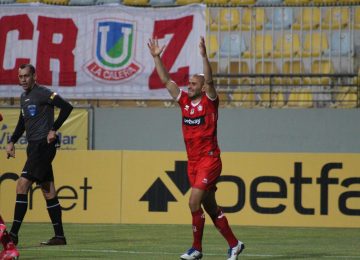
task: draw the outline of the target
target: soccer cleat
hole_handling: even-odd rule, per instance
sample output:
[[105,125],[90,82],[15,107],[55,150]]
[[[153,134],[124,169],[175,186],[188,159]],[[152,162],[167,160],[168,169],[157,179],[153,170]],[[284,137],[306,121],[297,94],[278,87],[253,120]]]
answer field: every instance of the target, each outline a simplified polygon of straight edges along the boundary
[[238,259],[238,255],[245,249],[245,244],[240,241],[238,241],[238,243],[235,247],[231,248],[229,248],[228,253],[228,258],[229,256],[228,260],[236,260]]
[[5,246],[4,249],[0,254],[0,260],[14,260],[19,258],[19,253],[14,244],[12,241],[11,241],[6,244],[6,248]]
[[66,241],[65,237],[60,237],[54,236],[56,237],[53,237],[47,241],[41,242],[41,245],[52,246],[61,245],[65,245],[67,244]]
[[190,248],[186,253],[180,256],[180,259],[185,260],[194,260],[201,259],[203,255],[202,254],[202,253],[194,248]]

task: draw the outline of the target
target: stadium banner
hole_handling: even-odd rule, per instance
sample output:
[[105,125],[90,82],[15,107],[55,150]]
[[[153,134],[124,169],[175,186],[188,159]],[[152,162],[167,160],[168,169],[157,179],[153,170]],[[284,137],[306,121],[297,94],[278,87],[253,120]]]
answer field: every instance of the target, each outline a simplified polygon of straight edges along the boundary
[[202,73],[202,62],[198,46],[200,36],[205,36],[205,5],[191,5],[168,8],[147,8],[103,5],[99,6],[55,6],[39,4],[29,5],[2,5],[0,12],[0,97],[19,97],[21,89],[18,85],[17,73],[19,65],[23,63],[31,63],[36,66],[38,83],[51,88],[66,98],[79,99],[170,99],[169,95],[155,70],[153,59],[148,50],[147,41],[151,38],[157,38],[160,46],[166,45],[162,58],[172,77],[180,86],[186,86],[190,75],[196,73]]
[[[247,153],[226,152],[222,153],[223,171],[218,183],[217,200],[225,212],[231,224],[236,225],[318,227],[360,227],[358,219],[360,215],[360,176],[358,172],[360,160],[360,154],[319,154],[285,153]],[[186,154],[182,152],[136,151],[60,151],[54,163],[54,168],[60,201],[64,209],[64,222],[96,223],[190,224],[191,220],[188,205],[190,186],[186,177]],[[11,218],[13,213],[16,173],[21,171],[25,158],[24,151],[18,151],[16,159],[6,160],[5,156],[0,156],[0,196],[1,214],[7,218]],[[35,222],[48,220],[43,199],[38,188],[30,193],[29,211],[25,220]]]
[[[63,209],[63,221],[69,223],[120,223],[121,184],[122,151],[76,151],[62,150],[57,152],[53,165],[55,179],[55,183],[59,200]],[[26,160],[25,151],[17,151],[16,158],[7,160],[5,157],[5,151],[0,158],[0,211],[2,216],[9,221],[13,218],[13,214],[15,199],[15,193],[16,181]],[[29,192],[28,210],[24,222],[49,222],[49,217],[46,208],[46,204],[41,191],[38,186],[33,185]]]
[[[60,149],[65,150],[88,150],[89,128],[89,113],[88,109],[84,108],[75,108],[67,119],[57,133],[59,137],[60,141]],[[19,117],[20,109],[8,108],[1,108],[1,112],[4,118],[4,119],[0,124],[0,151],[6,149],[6,145],[16,127]],[[26,149],[27,141],[24,134],[18,141],[16,145],[17,150],[22,150]],[[55,118],[58,116],[59,110],[55,110]]]

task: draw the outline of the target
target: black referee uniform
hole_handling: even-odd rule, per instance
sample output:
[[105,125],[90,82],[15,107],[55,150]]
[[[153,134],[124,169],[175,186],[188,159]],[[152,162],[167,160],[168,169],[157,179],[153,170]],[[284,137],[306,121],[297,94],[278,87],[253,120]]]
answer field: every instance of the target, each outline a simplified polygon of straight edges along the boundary
[[[29,91],[25,91],[21,96],[21,110],[18,122],[10,141],[15,144],[25,131],[28,143],[27,150],[27,160],[22,172],[21,177],[25,178],[31,182],[35,182],[40,185],[50,183],[54,181],[52,162],[55,156],[57,147],[59,140],[48,143],[47,137],[51,130],[57,131],[68,117],[73,109],[72,105],[66,101],[54,92],[47,88],[35,84]],[[48,245],[62,245],[66,244],[61,217],[61,207],[56,195],[54,198],[46,199],[47,209],[54,228],[55,237],[41,244]],[[17,194],[15,207],[14,220],[10,235],[16,245],[18,241],[18,233],[27,210],[28,198],[27,194]],[[55,122],[54,120],[54,107],[60,108],[60,112]]]

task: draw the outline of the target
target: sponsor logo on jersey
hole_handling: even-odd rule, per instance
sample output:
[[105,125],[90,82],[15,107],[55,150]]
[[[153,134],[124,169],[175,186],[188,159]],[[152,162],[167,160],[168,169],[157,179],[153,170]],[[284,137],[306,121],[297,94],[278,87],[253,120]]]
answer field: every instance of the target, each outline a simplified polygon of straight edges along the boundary
[[92,78],[108,83],[118,83],[132,78],[138,75],[141,71],[141,66],[135,60],[135,24],[128,21],[125,22],[116,20],[99,20],[95,25],[95,35],[93,53],[92,52],[93,57],[86,65],[86,71]]
[[196,126],[201,125],[205,123],[205,119],[204,116],[199,117],[193,118],[183,117],[183,124],[185,125],[192,126]]

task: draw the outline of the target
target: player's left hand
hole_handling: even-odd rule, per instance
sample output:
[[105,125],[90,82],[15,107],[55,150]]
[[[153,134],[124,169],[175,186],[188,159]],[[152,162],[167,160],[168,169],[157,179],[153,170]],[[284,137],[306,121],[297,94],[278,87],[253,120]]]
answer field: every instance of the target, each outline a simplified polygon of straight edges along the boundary
[[56,140],[56,131],[52,130],[50,130],[47,137],[47,142],[50,143]]

